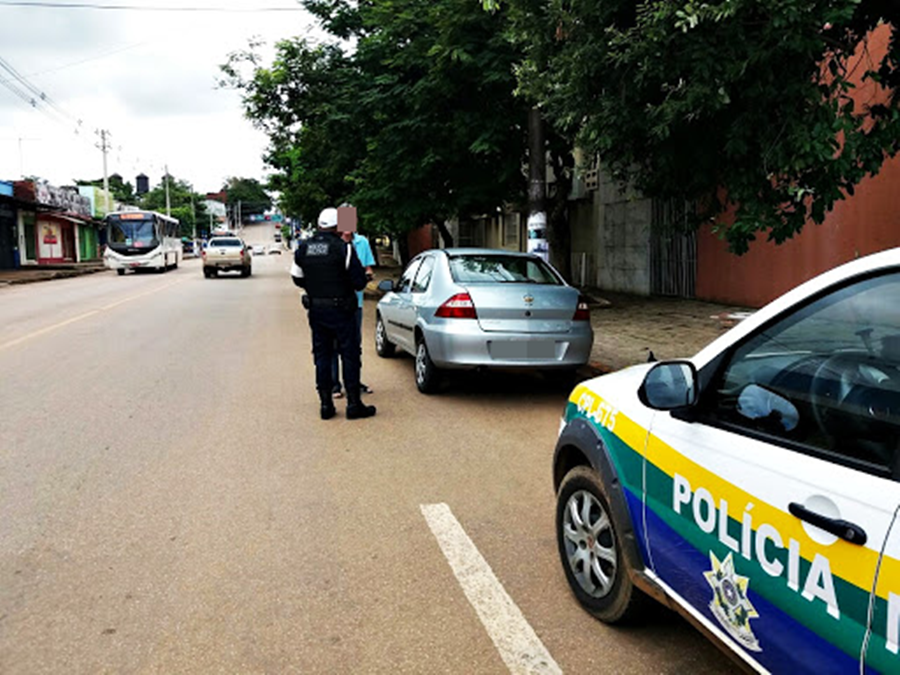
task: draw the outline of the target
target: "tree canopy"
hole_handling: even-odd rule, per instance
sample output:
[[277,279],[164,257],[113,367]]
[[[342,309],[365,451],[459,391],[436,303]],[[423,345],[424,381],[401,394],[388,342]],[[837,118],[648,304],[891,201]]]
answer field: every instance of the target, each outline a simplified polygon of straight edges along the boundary
[[[779,243],[797,233],[809,219],[820,224],[827,212],[866,176],[874,173],[900,148],[900,49],[896,29],[900,24],[900,4],[892,0],[609,0],[588,3],[509,0],[514,36],[524,55],[518,69],[522,90],[539,102],[550,122],[560,129],[575,129],[579,144],[590,153],[598,153],[604,166],[620,181],[634,185],[649,196],[690,200],[698,204],[698,219],[710,220],[733,209],[735,221],[722,229],[732,250],[741,254],[760,232]],[[878,31],[890,34],[886,55],[868,48]],[[540,39],[532,27],[536,18],[555,28],[553,40]],[[486,0],[486,6],[496,8],[497,0]]]
[[250,178],[229,177],[221,189],[227,194],[227,204],[231,209],[240,204],[241,215],[261,214],[272,208],[272,199],[258,180]]
[[[350,202],[359,208],[361,226],[398,233],[429,222],[442,226],[445,218],[487,212],[523,193],[526,103],[514,95],[516,50],[506,37],[503,16],[486,13],[471,0],[377,0],[360,4],[334,0],[308,0],[305,4],[335,39],[354,38],[354,52],[336,42],[316,46],[300,38],[279,42],[272,66],[263,68],[252,51],[233,55],[223,68],[226,83],[242,89],[247,116],[268,133],[271,142],[266,159],[275,172],[269,184],[281,192],[286,212],[297,210],[310,222],[324,206]],[[247,64],[252,68],[248,77],[241,73]]]
[[[208,230],[205,214],[204,196],[194,192],[191,184],[186,181],[169,176],[169,202],[171,210],[171,216],[180,220],[181,236],[193,236],[195,224],[199,234]],[[142,197],[140,207],[166,214],[166,187],[165,178]]]

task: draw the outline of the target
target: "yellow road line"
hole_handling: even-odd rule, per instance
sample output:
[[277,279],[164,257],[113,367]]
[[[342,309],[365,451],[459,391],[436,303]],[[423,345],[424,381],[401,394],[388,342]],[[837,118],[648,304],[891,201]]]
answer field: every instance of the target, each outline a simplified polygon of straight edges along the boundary
[[99,309],[89,311],[80,315],[73,317],[52,325],[37,330],[33,332],[7,342],[0,344],[0,351],[17,345],[39,336],[98,314],[130,301],[164,290],[184,281],[183,278],[163,286],[152,289],[143,293],[137,294],[104,306]]

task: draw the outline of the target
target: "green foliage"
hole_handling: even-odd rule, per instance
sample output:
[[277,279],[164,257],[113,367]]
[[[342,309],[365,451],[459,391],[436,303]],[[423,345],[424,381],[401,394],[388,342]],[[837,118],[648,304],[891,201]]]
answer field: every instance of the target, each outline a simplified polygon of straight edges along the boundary
[[272,200],[258,180],[250,178],[229,177],[221,189],[227,193],[227,204],[230,208],[240,203],[240,211],[243,216],[263,213],[272,207]]
[[[203,202],[204,196],[194,192],[192,186],[186,181],[169,176],[169,201],[171,209],[171,216],[180,220],[181,236],[193,236],[195,223],[199,230],[206,229],[206,210]],[[140,204],[141,208],[166,214],[166,191],[165,178],[160,183],[144,195]]]
[[[609,0],[588,3],[561,0],[510,0],[511,33],[526,53],[518,68],[521,90],[538,101],[556,129],[577,131],[579,143],[590,153],[598,152],[606,169],[624,183],[632,184],[650,196],[694,200],[699,206],[697,223],[734,210],[734,224],[722,230],[734,252],[743,253],[760,232],[779,243],[799,232],[808,219],[820,224],[831,207],[900,148],[900,113],[897,94],[900,83],[900,43],[894,30],[885,59],[866,49],[870,33],[883,22],[900,27],[900,4],[887,0]],[[859,83],[879,83],[888,93],[858,96]],[[553,40],[534,26],[541,24],[554,30]]]
[[308,0],[305,4],[335,38],[356,38],[356,50],[350,54],[335,44],[315,46],[299,38],[278,43],[272,67],[263,68],[253,51],[235,54],[223,68],[225,84],[242,89],[247,116],[270,136],[267,161],[275,171],[268,186],[280,192],[284,212],[314,223],[320,209],[347,201],[358,207],[361,226],[371,230],[398,232],[461,214],[484,212],[522,195],[526,103],[513,95],[516,84],[513,67],[518,55],[505,36],[505,16],[488,14],[470,0],[379,0],[358,4],[334,0]]

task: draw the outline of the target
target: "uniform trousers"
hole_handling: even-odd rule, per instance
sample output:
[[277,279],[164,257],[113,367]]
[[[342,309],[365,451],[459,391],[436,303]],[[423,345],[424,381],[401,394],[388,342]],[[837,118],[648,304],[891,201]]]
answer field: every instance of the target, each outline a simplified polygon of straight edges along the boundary
[[360,384],[360,343],[356,320],[356,309],[345,309],[328,307],[322,308],[311,307],[308,311],[308,318],[312,334],[313,350],[316,372],[316,387],[319,392],[330,394],[334,383],[332,379],[332,362],[336,349],[341,359],[345,386],[348,392],[358,391]]

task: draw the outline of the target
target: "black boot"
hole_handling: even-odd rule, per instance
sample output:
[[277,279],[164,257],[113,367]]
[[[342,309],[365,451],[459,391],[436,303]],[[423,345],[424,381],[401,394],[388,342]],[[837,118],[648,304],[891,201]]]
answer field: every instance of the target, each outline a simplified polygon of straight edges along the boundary
[[336,413],[336,409],[333,403],[331,391],[319,391],[319,396],[321,405],[320,408],[320,413],[321,419],[326,420],[334,417]]
[[357,387],[352,390],[348,387],[347,392],[347,398],[348,402],[346,410],[346,419],[359,419],[371,417],[376,414],[376,406],[364,405],[361,401],[360,387]]

